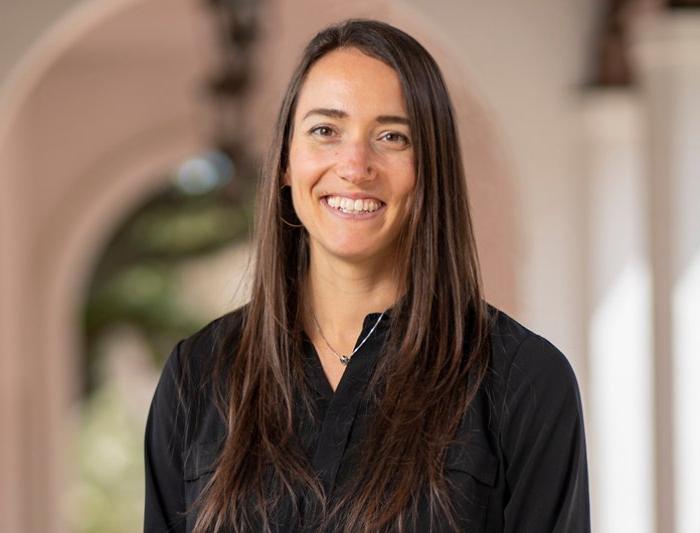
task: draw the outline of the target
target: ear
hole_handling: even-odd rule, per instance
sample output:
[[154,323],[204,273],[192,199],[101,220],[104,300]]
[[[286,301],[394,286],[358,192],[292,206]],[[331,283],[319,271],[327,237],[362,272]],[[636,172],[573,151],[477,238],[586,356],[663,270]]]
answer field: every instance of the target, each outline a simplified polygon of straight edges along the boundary
[[282,182],[283,180],[283,186],[291,186],[291,181],[289,175],[289,169],[287,168],[284,172]]

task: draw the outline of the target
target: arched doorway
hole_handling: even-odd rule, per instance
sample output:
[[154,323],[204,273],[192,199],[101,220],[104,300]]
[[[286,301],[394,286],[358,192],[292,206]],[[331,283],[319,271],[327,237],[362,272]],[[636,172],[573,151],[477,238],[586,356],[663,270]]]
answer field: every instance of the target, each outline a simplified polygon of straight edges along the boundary
[[[5,297],[0,307],[3,359],[0,386],[3,396],[2,425],[3,495],[0,527],[13,531],[62,531],[62,493],[72,467],[66,460],[66,444],[74,429],[68,426],[67,410],[76,395],[80,342],[77,325],[88,276],[103,244],[127,211],[160,186],[167,170],[209,147],[209,109],[198,88],[213,65],[213,44],[204,4],[193,0],[106,1],[89,4],[89,15],[74,14],[37,49],[0,104],[11,111],[0,136],[3,226],[0,242],[0,286]],[[507,309],[516,307],[512,245],[517,239],[512,220],[513,202],[507,171],[498,158],[498,140],[479,103],[451,73],[449,55],[438,42],[436,53],[453,85],[453,93],[465,138],[465,148],[477,231],[489,299]],[[319,26],[349,15],[377,16],[403,26],[427,43],[433,42],[421,22],[396,2],[362,3],[348,7],[340,3],[323,10],[320,2],[266,2],[268,25],[258,59],[260,89],[250,107],[252,143],[264,147],[280,90],[301,45]]]

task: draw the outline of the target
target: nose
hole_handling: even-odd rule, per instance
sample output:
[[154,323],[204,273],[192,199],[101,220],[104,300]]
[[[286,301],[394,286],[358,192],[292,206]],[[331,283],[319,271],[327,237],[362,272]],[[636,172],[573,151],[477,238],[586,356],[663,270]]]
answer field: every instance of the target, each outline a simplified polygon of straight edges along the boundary
[[358,140],[356,141],[344,143],[337,154],[336,173],[343,179],[352,183],[359,183],[373,179],[376,175],[376,171],[374,167],[373,156],[369,142]]

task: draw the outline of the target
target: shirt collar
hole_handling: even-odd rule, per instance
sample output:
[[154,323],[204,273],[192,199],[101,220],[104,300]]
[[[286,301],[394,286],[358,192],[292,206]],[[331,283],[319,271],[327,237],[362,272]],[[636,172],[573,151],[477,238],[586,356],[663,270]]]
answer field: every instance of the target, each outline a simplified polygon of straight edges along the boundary
[[[363,321],[363,329],[366,329],[368,327],[372,327],[382,314],[381,312],[373,312],[366,315]],[[391,318],[392,311],[395,309],[395,305],[384,310],[381,323],[383,323]]]

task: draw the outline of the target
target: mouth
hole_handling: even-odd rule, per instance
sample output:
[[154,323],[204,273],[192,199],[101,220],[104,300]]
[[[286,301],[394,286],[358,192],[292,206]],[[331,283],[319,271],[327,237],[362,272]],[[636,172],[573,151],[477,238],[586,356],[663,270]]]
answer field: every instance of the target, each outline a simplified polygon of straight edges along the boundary
[[355,199],[329,195],[321,198],[321,203],[332,213],[340,218],[360,220],[374,218],[378,216],[386,209],[386,204],[383,202],[374,198],[369,198]]

